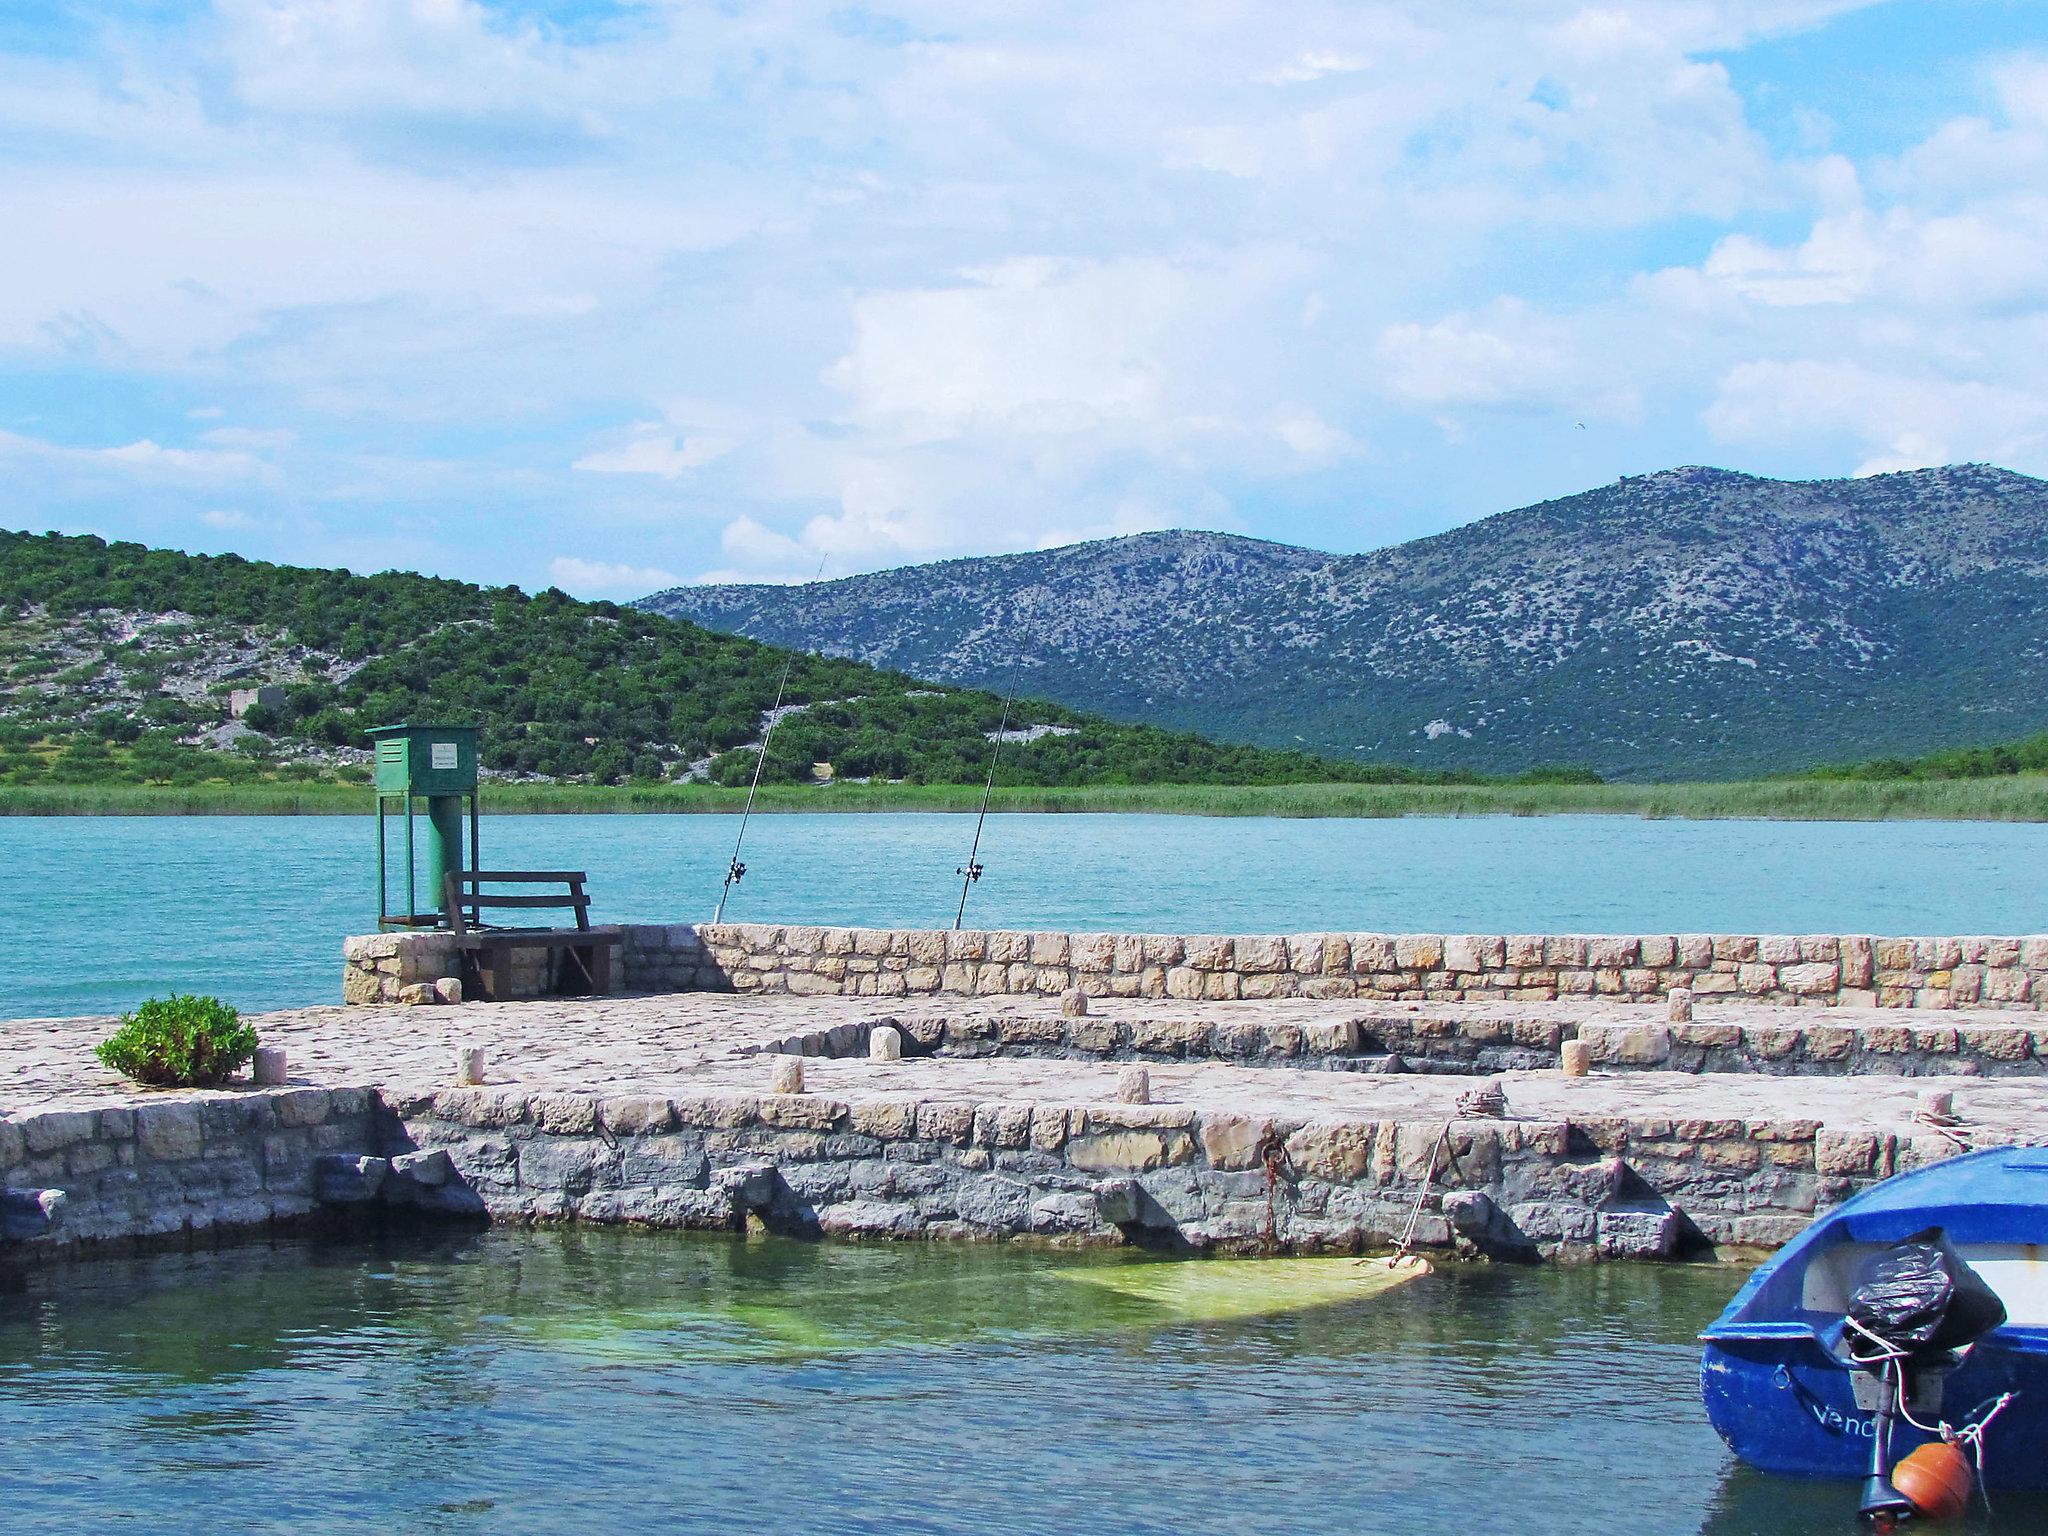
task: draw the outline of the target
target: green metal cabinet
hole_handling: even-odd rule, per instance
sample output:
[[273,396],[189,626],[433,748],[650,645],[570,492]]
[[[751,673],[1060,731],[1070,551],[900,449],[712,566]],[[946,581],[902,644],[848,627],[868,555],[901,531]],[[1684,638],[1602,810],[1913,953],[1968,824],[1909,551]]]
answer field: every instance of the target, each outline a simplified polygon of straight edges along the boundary
[[[377,728],[367,733],[374,744],[374,788],[377,805],[379,924],[384,929],[447,925],[444,876],[478,867],[478,816],[477,811],[479,727],[467,725],[420,725],[407,723]],[[402,813],[404,824],[405,909],[398,911],[390,900],[386,824],[394,807]],[[416,800],[424,800],[428,831],[423,872],[417,870],[413,821]],[[423,873],[427,908],[421,909],[418,875]],[[464,847],[465,810],[467,814],[467,851]]]

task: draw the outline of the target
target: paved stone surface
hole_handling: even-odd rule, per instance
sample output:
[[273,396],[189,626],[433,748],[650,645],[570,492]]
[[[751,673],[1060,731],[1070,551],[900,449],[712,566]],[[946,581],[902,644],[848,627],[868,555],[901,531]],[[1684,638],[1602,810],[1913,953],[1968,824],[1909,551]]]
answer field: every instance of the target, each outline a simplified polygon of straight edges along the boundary
[[[942,998],[924,1001],[677,994],[428,1007],[322,1007],[251,1016],[264,1044],[285,1047],[293,1085],[427,1090],[454,1084],[458,1049],[483,1047],[489,1086],[598,1096],[768,1091],[772,1062],[751,1052],[775,1038],[877,1020],[1025,1018],[1061,1022],[1058,998]],[[1777,1075],[1659,1071],[1618,1060],[1615,1068],[1573,1080],[1552,1069],[1503,1073],[1510,1118],[1529,1120],[1813,1120],[1831,1127],[1906,1127],[1922,1091],[1951,1089],[1970,1135],[1984,1142],[2048,1142],[2048,1079],[1963,1076]],[[1291,1067],[1149,1060],[1153,1101],[1217,1112],[1403,1119],[1455,1118],[1457,1098],[1473,1086],[1467,1077],[1363,1074]],[[830,1098],[1104,1105],[1116,1101],[1120,1062],[1019,1056],[866,1058],[864,1045],[853,1057],[806,1060],[806,1090]],[[1257,1001],[1194,1003],[1097,999],[1087,1020],[1137,1024],[1170,1018],[1210,1025],[1317,1026],[1359,1021],[1564,1025],[1626,1039],[1667,1025],[1662,1004],[1378,1004]],[[165,1101],[103,1069],[90,1053],[111,1020],[69,1019],[0,1022],[0,1115]],[[1837,1009],[1793,1017],[1773,1005],[1700,1006],[1700,1025],[1768,1030],[1806,1023],[1855,1032],[1900,1027],[1897,1011]],[[2008,1028],[2011,1016],[1951,1011],[1938,1016],[1941,1028]]]

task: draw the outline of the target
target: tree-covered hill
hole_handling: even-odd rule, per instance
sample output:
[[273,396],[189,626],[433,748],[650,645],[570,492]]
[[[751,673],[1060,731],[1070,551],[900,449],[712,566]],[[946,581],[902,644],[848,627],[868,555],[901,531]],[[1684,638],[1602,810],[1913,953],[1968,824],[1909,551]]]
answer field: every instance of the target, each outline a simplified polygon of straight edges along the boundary
[[[407,719],[481,722],[487,771],[607,783],[697,778],[732,784],[750,777],[763,725],[787,666],[787,688],[764,779],[799,783],[825,762],[836,777],[972,784],[983,776],[1003,703],[990,693],[938,688],[851,661],[792,653],[618,605],[398,573],[369,576],[167,551],[87,537],[0,532],[0,782],[361,777],[365,728]],[[1123,724],[1033,700],[1013,708],[998,777],[1003,784],[1270,784],[1321,780],[1408,781],[1439,776],[1328,763],[1301,753],[1216,744],[1192,735]],[[265,685],[280,690],[237,720],[230,717],[229,691]]]

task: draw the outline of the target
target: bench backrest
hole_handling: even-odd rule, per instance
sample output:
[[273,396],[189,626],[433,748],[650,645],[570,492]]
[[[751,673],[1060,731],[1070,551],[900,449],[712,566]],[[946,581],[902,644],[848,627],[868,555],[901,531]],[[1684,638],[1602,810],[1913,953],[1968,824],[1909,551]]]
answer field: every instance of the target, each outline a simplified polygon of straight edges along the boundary
[[[444,906],[452,930],[459,934],[469,932],[468,915],[474,912],[481,923],[481,908],[573,908],[578,930],[589,930],[589,897],[585,891],[586,873],[578,871],[468,871],[449,872],[445,877]],[[489,884],[563,884],[567,890],[561,894],[503,895],[483,893],[482,886]]]

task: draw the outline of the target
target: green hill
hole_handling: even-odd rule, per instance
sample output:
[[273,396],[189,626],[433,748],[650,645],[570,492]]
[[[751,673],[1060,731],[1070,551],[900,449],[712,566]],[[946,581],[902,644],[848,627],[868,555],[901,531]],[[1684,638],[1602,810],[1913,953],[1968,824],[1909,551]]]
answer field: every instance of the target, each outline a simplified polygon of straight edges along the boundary
[[[793,653],[627,607],[399,573],[370,576],[187,554],[86,537],[0,532],[0,784],[364,779],[364,729],[408,718],[482,722],[486,770],[508,777],[611,784],[688,779],[744,783],[786,665],[789,679],[763,780],[796,784],[828,762],[835,776],[940,784],[980,783],[1003,704],[989,693],[934,687],[859,663]],[[1333,764],[1299,753],[1213,743],[1193,735],[1119,723],[1029,700],[1012,709],[998,782],[1021,786],[1434,781],[1462,776]],[[263,698],[235,719],[232,692],[263,687]]]

